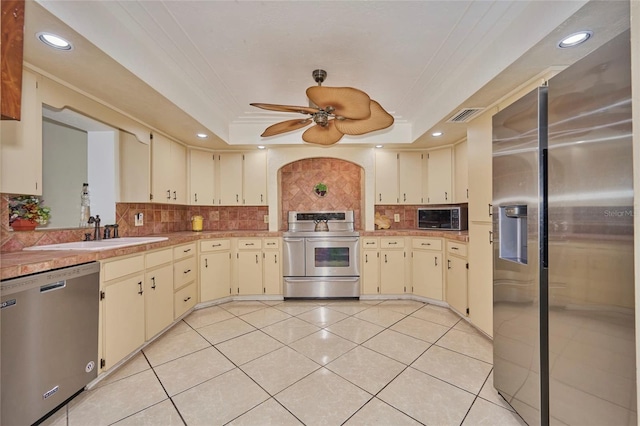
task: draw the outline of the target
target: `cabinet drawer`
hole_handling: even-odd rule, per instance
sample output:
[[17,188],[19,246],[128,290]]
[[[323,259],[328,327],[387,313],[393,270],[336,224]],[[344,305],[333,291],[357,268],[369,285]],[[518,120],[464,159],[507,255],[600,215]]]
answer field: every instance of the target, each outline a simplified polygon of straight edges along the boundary
[[463,243],[448,241],[447,242],[447,251],[448,253],[464,257],[467,257],[467,245]]
[[111,261],[104,264],[103,275],[103,281],[108,281],[134,273],[142,271],[145,269],[144,255],[137,255],[137,256]]
[[174,295],[174,319],[176,319],[182,315],[196,304],[197,300],[196,296],[197,290],[196,282],[178,291]]
[[442,251],[442,240],[437,238],[412,238],[412,248],[417,249],[422,249]]
[[365,249],[377,249],[378,247],[378,239],[376,238],[362,238],[362,248]]
[[380,247],[383,248],[393,249],[394,248],[404,248],[404,239],[402,238],[380,238]]
[[170,248],[168,248],[163,250],[152,252],[146,254],[146,268],[152,268],[163,264],[168,263],[173,261],[173,250]]
[[277,238],[265,238],[264,241],[264,248],[267,249],[276,249],[280,247],[279,239]]
[[191,281],[194,281],[196,277],[196,257],[192,257],[176,262],[174,265],[174,289],[178,289]]
[[262,247],[262,241],[258,239],[244,240],[240,239],[242,240],[238,240],[238,249],[261,249]]
[[222,251],[230,249],[230,240],[224,240],[208,240],[200,242],[200,251],[205,252]]
[[189,244],[183,245],[173,248],[173,253],[174,261],[195,255],[196,251],[196,243]]

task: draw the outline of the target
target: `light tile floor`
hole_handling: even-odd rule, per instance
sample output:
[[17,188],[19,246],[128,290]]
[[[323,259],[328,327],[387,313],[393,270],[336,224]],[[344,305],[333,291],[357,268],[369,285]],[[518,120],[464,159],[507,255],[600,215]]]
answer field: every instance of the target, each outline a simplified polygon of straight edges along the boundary
[[370,301],[315,300],[275,302],[237,301],[195,311],[91,390],[84,392],[46,421],[46,425],[225,425],[518,425],[525,424],[492,388],[492,342],[446,308],[407,300]]

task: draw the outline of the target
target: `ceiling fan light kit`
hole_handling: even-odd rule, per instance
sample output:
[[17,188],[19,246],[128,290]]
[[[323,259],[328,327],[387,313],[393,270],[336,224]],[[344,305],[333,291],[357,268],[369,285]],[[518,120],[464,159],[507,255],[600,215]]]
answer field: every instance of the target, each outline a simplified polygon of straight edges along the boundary
[[321,86],[327,75],[326,71],[319,69],[313,71],[312,75],[318,86],[309,87],[305,92],[312,106],[308,107],[258,103],[249,104],[262,109],[283,112],[292,112],[311,115],[309,118],[288,120],[269,126],[260,136],[267,137],[300,129],[312,123],[316,124],[303,132],[302,139],[306,142],[326,146],[332,145],[338,142],[344,134],[353,135],[360,135],[390,127],[394,121],[393,117],[377,102],[373,100],[363,91],[349,87],[325,87]]

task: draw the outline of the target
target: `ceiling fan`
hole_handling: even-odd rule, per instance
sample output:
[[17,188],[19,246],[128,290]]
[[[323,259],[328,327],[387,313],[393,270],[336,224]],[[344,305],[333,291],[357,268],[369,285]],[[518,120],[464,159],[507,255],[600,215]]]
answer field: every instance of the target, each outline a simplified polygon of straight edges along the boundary
[[265,137],[272,136],[300,129],[314,123],[316,124],[304,132],[302,138],[305,142],[323,145],[331,145],[337,143],[344,134],[351,135],[360,135],[389,127],[393,124],[394,118],[382,108],[380,104],[372,99],[363,91],[349,87],[323,87],[322,83],[327,75],[326,71],[320,69],[313,71],[312,76],[319,85],[310,87],[305,91],[310,103],[310,107],[257,103],[253,103],[249,105],[268,110],[286,112],[297,112],[311,117],[283,121],[268,127],[260,136]]

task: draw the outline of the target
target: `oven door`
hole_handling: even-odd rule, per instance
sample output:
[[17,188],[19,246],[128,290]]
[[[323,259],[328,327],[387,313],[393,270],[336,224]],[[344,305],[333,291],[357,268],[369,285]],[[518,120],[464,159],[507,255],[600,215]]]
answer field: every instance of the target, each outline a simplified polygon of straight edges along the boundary
[[306,276],[310,277],[349,276],[359,276],[359,237],[310,237],[306,239],[305,249],[306,255]]

